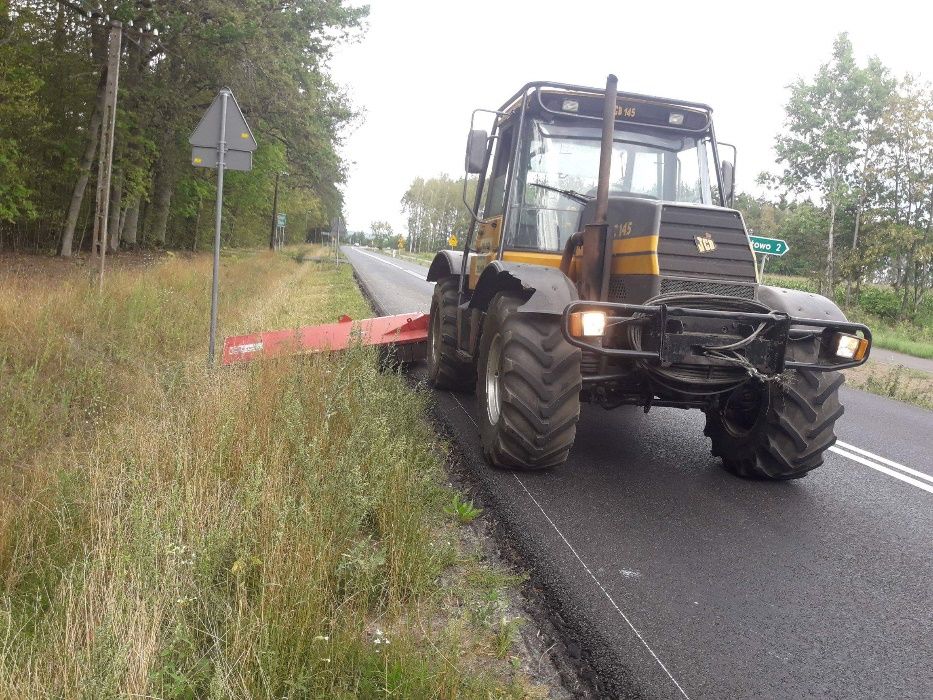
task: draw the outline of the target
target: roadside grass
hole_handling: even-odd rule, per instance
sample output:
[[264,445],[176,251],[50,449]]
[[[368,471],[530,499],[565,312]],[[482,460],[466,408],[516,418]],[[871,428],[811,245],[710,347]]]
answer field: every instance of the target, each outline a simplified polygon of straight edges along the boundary
[[933,359],[933,340],[917,339],[916,331],[912,328],[887,327],[881,324],[876,325],[871,319],[858,319],[858,321],[867,324],[872,330],[873,345],[905,354],[926,359]]
[[[868,325],[872,332],[874,346],[922,358],[933,359],[933,325],[928,323],[914,324],[905,322],[893,323],[856,306],[844,309],[846,315],[850,320]],[[766,274],[764,279],[767,284],[817,293],[820,291],[815,281],[801,276],[778,275]]]
[[[225,370],[208,368],[204,360],[210,264],[206,257],[111,276],[100,299],[80,272],[39,289],[23,280],[0,278],[0,322],[3,450],[0,463],[0,698],[65,697],[251,698],[256,697],[525,697],[543,694],[509,657],[518,622],[503,615],[504,588],[515,583],[471,554],[445,510],[454,494],[442,485],[441,449],[423,418],[427,397],[410,390],[400,376],[379,372],[371,350],[275,360]],[[342,311],[358,317],[368,313],[347,266],[297,262],[286,255],[262,253],[228,258],[224,268],[221,320],[225,334],[333,320]]]
[[874,363],[870,359],[867,365],[846,371],[847,381],[851,386],[879,395],[933,410],[933,374],[897,365],[893,367]]

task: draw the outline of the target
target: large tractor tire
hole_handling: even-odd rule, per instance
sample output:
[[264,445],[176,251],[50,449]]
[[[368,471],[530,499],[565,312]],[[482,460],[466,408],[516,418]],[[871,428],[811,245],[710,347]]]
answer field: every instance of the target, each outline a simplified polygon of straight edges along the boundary
[[782,480],[799,478],[823,464],[823,453],[837,441],[833,427],[844,411],[837,395],[845,377],[839,372],[814,372],[797,370],[788,373],[782,381],[765,383],[751,381],[738,389],[717,409],[708,411],[705,433],[712,441],[712,455],[722,458],[722,465],[727,471],[744,478]]
[[492,466],[524,470],[538,470],[553,467],[565,462],[573,444],[580,411],[581,369],[581,353],[562,338],[559,317],[517,312],[521,301],[512,294],[500,293],[492,300],[485,320],[479,355],[477,382],[479,425],[484,454]]
[[432,299],[428,337],[428,362],[429,380],[434,388],[459,391],[472,391],[475,385],[475,365],[459,358],[457,352],[457,310],[459,278],[455,276],[448,276],[437,281]]

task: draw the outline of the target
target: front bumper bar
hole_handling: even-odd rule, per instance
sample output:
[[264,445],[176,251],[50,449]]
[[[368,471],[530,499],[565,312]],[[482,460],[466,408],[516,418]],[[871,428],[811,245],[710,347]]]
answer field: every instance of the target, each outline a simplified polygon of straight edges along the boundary
[[[574,301],[563,310],[561,329],[565,340],[575,346],[604,357],[633,359],[656,362],[663,366],[682,364],[701,365],[724,364],[708,354],[709,349],[734,343],[737,339],[735,334],[685,330],[685,323],[702,319],[722,322],[736,330],[740,325],[763,326],[748,343],[741,346],[743,356],[759,370],[767,374],[778,374],[787,369],[805,369],[813,371],[834,371],[862,365],[869,357],[871,346],[871,331],[866,325],[844,321],[831,321],[794,317],[780,310],[761,313],[688,308],[666,304],[640,305],[608,302]],[[570,335],[570,314],[584,311],[603,311],[607,316],[607,332],[616,323],[642,323],[642,346],[653,348],[640,350],[621,348],[603,347],[601,338],[578,338]],[[823,351],[830,346],[829,337],[836,332],[861,335],[870,342],[868,350],[860,360],[846,360],[840,357],[837,363]],[[820,353],[815,363],[787,359],[788,343],[808,333],[805,329],[814,329],[809,333],[821,336]]]

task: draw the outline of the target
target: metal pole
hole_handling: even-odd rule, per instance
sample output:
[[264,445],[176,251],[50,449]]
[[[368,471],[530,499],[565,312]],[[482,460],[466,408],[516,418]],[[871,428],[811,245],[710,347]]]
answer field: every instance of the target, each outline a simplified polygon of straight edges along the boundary
[[277,232],[278,226],[277,222],[278,206],[278,197],[280,173],[277,170],[276,174],[275,181],[273,207],[271,228],[270,241],[270,250],[275,250],[277,247]]
[[214,365],[217,322],[217,313],[219,286],[219,273],[223,193],[226,141],[226,120],[228,99],[230,92],[224,88],[221,92],[221,112],[220,135],[218,146],[218,167],[217,190],[215,210],[215,228],[211,311],[209,349],[209,364]]
[[111,23],[108,50],[108,65],[100,148],[96,214],[92,249],[99,253],[99,290],[103,289],[106,249],[108,242],[108,225],[116,109],[122,41],[122,22],[115,21]]

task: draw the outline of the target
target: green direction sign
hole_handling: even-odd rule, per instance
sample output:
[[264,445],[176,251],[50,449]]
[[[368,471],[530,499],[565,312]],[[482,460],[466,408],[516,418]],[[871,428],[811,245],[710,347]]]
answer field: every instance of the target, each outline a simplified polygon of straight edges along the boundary
[[755,236],[749,236],[753,250],[757,253],[778,256],[782,256],[789,251],[789,247],[785,240]]

